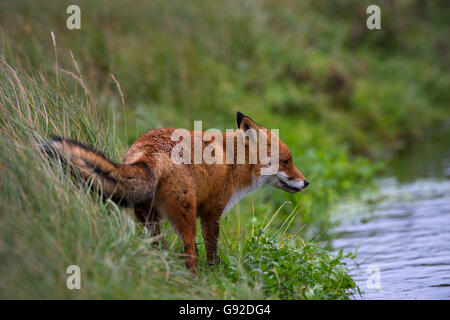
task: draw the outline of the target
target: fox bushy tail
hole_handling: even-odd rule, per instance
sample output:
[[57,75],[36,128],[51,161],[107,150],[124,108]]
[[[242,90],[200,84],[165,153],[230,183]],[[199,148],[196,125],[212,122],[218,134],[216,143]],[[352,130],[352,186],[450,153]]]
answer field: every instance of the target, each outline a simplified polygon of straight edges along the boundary
[[125,205],[130,205],[152,200],[155,190],[157,181],[155,173],[145,163],[141,162],[130,164],[119,164],[111,161],[101,153],[93,150],[86,146],[78,142],[71,139],[54,136],[41,146],[41,149],[48,155],[52,157],[58,157],[64,161],[68,160],[79,172],[85,181],[92,179],[94,187],[100,189],[105,197],[110,197],[115,201]]

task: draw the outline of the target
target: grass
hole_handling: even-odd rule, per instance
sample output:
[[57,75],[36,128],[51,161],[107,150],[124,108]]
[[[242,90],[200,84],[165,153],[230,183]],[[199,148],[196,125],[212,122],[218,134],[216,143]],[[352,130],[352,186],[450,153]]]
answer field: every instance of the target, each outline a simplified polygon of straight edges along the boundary
[[[447,33],[449,10],[442,2],[396,1],[390,3],[367,1],[263,1],[259,2],[211,1],[180,2],[172,1],[141,1],[134,6],[118,1],[79,1],[82,15],[82,30],[67,31],[64,18],[67,2],[59,1],[25,3],[7,0],[0,3],[0,203],[0,298],[242,298],[346,299],[358,291],[341,262],[342,255],[332,255],[324,249],[330,226],[329,207],[344,197],[355,196],[372,185],[387,159],[396,151],[421,138],[429,129],[447,120],[450,81]],[[229,129],[235,123],[234,112],[237,108],[265,126],[279,129],[281,137],[292,150],[295,164],[311,182],[310,188],[298,195],[290,195],[271,188],[264,188],[241,201],[222,219],[219,249],[221,263],[213,269],[206,266],[203,242],[198,234],[200,261],[199,277],[195,278],[184,268],[179,240],[167,224],[164,231],[170,245],[166,251],[153,247],[145,231],[127,210],[120,210],[111,203],[105,203],[63,174],[59,164],[50,163],[36,152],[35,146],[52,134],[71,137],[102,151],[118,162],[129,145],[145,130],[161,127],[183,127],[191,129],[194,120],[203,120],[203,128]],[[378,3],[382,9],[382,32],[365,30],[365,7]],[[79,264],[82,272],[82,291],[67,291],[65,270],[69,264]]]
[[[2,179],[0,185],[1,203],[0,230],[1,237],[0,298],[62,298],[187,299],[236,298],[243,299],[266,298],[347,298],[357,289],[338,258],[333,257],[315,245],[303,243],[301,238],[285,233],[298,211],[294,210],[284,225],[278,228],[268,216],[258,223],[256,218],[241,225],[249,234],[234,233],[234,225],[224,223],[219,251],[222,263],[213,269],[206,264],[204,245],[199,246],[200,262],[198,279],[184,267],[179,240],[166,224],[165,233],[170,247],[165,251],[155,247],[146,230],[134,218],[131,211],[121,210],[110,201],[104,202],[96,195],[90,194],[88,185],[81,186],[65,174],[61,164],[50,162],[37,151],[37,147],[51,132],[85,141],[116,159],[118,151],[113,128],[98,117],[88,95],[67,95],[66,81],[58,78],[42,80],[15,69],[2,58],[1,69],[5,76],[1,80],[1,152],[0,159]],[[69,291],[66,286],[66,267],[74,264],[80,266],[82,274],[82,291]]]

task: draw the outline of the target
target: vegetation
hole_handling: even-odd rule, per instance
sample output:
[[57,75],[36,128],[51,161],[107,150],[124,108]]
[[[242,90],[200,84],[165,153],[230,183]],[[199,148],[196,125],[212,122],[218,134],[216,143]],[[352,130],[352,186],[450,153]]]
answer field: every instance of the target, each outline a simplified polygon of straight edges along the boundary
[[[327,239],[330,206],[342,197],[354,195],[368,187],[382,167],[382,161],[405,144],[413,142],[449,116],[448,104],[450,91],[448,25],[450,11],[445,2],[395,1],[378,3],[382,9],[382,31],[369,31],[365,27],[367,1],[143,1],[133,6],[121,1],[81,1],[82,30],[68,31],[65,25],[67,1],[25,2],[7,0],[0,3],[0,174],[0,298],[250,298],[327,299],[348,298],[358,290],[342,262],[342,253],[335,255],[325,251],[320,240]],[[164,229],[168,249],[155,248],[143,227],[136,222],[128,210],[121,210],[110,202],[104,202],[65,175],[59,163],[50,163],[36,151],[36,145],[52,134],[72,137],[102,151],[118,162],[129,145],[145,130],[160,127],[192,127],[194,120],[202,120],[204,128],[233,128],[234,112],[239,109],[269,128],[278,128],[282,138],[293,151],[294,161],[312,184],[306,191],[294,196],[266,187],[242,201],[223,218],[219,249],[221,263],[215,268],[208,267],[200,234],[197,240],[200,259],[199,278],[194,278],[184,267],[179,242],[168,224]],[[67,290],[65,269],[74,263],[82,268],[82,290]]]

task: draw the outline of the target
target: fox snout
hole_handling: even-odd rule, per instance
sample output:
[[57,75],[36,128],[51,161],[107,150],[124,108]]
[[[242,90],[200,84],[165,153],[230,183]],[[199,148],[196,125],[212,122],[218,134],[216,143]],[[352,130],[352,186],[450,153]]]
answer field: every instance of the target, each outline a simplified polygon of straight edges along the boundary
[[302,176],[301,177],[297,176],[288,176],[285,172],[281,171],[274,175],[270,184],[283,190],[290,193],[296,193],[301,191],[307,187],[310,184],[309,181]]
[[307,187],[310,183],[303,175],[294,165],[290,157],[290,161],[287,163],[283,163],[280,171],[276,175],[277,180],[275,186],[280,188],[285,191],[292,193],[296,193],[301,191]]
[[301,188],[302,190],[306,188],[309,184],[309,181],[305,179],[303,181],[303,187]]
[[289,183],[284,182],[286,181],[280,180],[281,184],[281,189],[290,193],[296,193],[300,192],[304,189],[309,185],[309,182],[306,180],[302,180],[292,181]]

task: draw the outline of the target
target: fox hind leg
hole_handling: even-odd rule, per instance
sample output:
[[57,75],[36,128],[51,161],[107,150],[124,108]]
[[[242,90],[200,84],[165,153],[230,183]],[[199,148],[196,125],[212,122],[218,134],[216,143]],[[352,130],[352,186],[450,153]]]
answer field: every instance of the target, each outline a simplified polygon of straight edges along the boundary
[[[143,223],[146,228],[150,231],[150,235],[153,237],[159,236],[161,234],[160,225],[161,220],[156,210],[153,205],[152,201],[136,204],[134,210],[135,215],[141,223]],[[164,240],[161,236],[161,244],[164,248]]]

